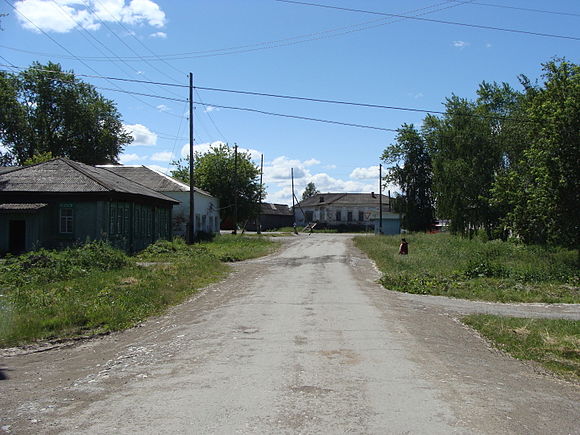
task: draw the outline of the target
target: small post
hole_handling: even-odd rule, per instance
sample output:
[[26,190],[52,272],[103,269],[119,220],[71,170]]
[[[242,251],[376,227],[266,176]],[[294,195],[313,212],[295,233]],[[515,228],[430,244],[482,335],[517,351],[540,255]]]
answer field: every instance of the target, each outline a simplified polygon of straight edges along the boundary
[[261,155],[260,174],[260,184],[259,203],[259,207],[257,219],[257,233],[261,235],[261,210],[262,200],[263,178],[263,154]]
[[383,230],[382,199],[382,164],[380,164],[379,167],[379,234],[383,234]]

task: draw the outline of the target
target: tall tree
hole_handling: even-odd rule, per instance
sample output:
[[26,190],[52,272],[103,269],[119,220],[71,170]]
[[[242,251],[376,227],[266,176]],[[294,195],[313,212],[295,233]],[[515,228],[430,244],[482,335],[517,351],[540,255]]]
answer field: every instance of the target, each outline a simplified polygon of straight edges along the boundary
[[316,194],[320,193],[318,189],[316,187],[314,182],[309,182],[306,186],[306,187],[302,195],[302,200],[305,200],[316,195]]
[[452,232],[470,236],[480,228],[484,228],[490,238],[499,218],[490,200],[492,184],[501,160],[501,153],[497,142],[493,137],[490,119],[485,111],[475,103],[454,96],[446,100],[446,112],[441,118],[429,115],[424,120],[424,136],[429,148],[433,163],[433,184],[438,217],[451,220],[450,228]]
[[[259,197],[262,192],[262,199],[266,196],[260,185],[258,177],[260,173],[259,167],[252,162],[249,152],[238,152],[237,160],[237,177],[236,175],[234,150],[225,144],[212,145],[207,153],[196,153],[194,161],[195,181],[195,186],[209,192],[220,200],[221,215],[224,220],[233,219],[234,215],[234,206],[237,196],[238,220],[243,221],[257,215],[259,208]],[[189,158],[173,162],[178,167],[171,172],[172,176],[184,182],[189,184]]]
[[0,103],[4,110],[0,111],[0,140],[8,150],[3,159],[19,164],[38,155],[50,152],[54,157],[66,157],[89,164],[115,163],[124,146],[132,141],[131,136],[124,130],[120,115],[113,101],[107,99],[100,95],[93,86],[77,79],[72,72],[63,71],[60,65],[50,62],[45,65],[35,62],[30,68],[17,74],[0,73]]
[[402,197],[398,199],[400,211],[404,213],[403,220],[403,226],[410,231],[425,231],[429,229],[434,219],[434,207],[432,189],[432,172],[431,159],[424,140],[412,124],[404,124],[398,131],[395,144],[389,146],[383,153],[381,158],[386,164],[391,166],[387,168],[386,180],[397,184],[401,189],[403,193]]
[[509,207],[504,220],[513,233],[528,243],[555,244],[579,249],[580,245],[580,166],[580,66],[558,58],[543,64],[543,86],[532,85],[526,77],[520,77],[525,89],[525,94],[522,113],[527,117],[525,140],[527,145],[513,165],[497,179],[494,188],[494,198]]

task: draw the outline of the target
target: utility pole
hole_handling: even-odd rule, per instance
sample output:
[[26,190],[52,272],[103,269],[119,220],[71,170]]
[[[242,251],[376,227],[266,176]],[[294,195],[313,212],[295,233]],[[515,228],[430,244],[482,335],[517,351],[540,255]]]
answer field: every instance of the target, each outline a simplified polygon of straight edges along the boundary
[[238,210],[238,181],[237,177],[238,157],[238,151],[237,153],[238,148],[237,144],[234,144],[234,226],[233,235],[237,234]]
[[188,243],[192,244],[195,239],[195,224],[194,189],[194,116],[193,109],[194,111],[193,92],[193,75],[191,72],[189,75],[189,176],[190,180],[189,187],[189,231],[187,231],[188,239]]
[[295,234],[297,234],[296,223],[295,201],[294,189],[294,185],[293,168],[291,168],[291,176],[292,196],[292,200],[293,220],[293,226]]
[[260,184],[259,203],[259,207],[257,221],[257,233],[261,235],[261,210],[262,200],[263,178],[263,154],[261,155],[260,174]]
[[382,164],[380,164],[379,167],[379,234],[383,234],[383,229],[382,198]]

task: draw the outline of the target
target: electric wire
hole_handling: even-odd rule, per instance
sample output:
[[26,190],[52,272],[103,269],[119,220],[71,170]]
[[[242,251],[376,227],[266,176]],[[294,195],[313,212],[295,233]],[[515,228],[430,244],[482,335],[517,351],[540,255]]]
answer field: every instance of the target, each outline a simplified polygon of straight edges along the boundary
[[[147,59],[153,61],[178,60],[229,55],[288,46],[344,35],[373,28],[400,21],[406,19],[406,17],[394,20],[382,18],[349,26],[341,27],[322,31],[283,39],[219,49],[215,49],[163,55],[122,57],[126,62],[144,61]],[[427,9],[431,9],[415,16],[428,14],[456,7],[465,4],[470,3],[474,0],[469,0],[452,4],[448,1],[417,9],[405,13],[421,12]],[[24,50],[6,46],[1,47],[32,54],[52,57],[69,58],[60,54],[53,54]],[[83,57],[84,60],[98,62],[105,61],[107,62],[114,61],[117,59],[110,57]],[[436,9],[435,8],[443,5],[447,6]],[[380,23],[371,25],[369,23]]]
[[[478,2],[474,2],[469,3],[471,4],[481,6],[492,7],[506,9],[518,10],[530,12],[559,15],[580,17],[580,14],[576,13],[562,11],[558,11],[538,9],[518,7],[505,5]],[[453,2],[458,0],[448,0]]]
[[[7,0],[3,1],[10,6],[15,12],[26,20],[36,28],[40,32],[58,46],[62,49],[68,53],[90,70],[96,74],[100,74],[96,70],[84,61],[80,59],[72,52],[68,48],[63,45],[37,25],[25,15],[20,11],[17,10],[13,3]],[[155,107],[133,95],[132,97],[141,103],[158,111]],[[110,83],[120,89],[114,82],[108,80]],[[166,113],[169,115],[173,115],[174,114]]]
[[294,0],[273,0],[278,2],[306,6],[310,6],[328,9],[339,10],[349,12],[361,13],[385,16],[410,19],[419,21],[458,26],[498,31],[544,37],[563,39],[580,41],[580,37],[571,36],[514,29],[499,27],[458,22],[445,20],[441,20],[419,17],[373,11],[329,5],[306,2]]

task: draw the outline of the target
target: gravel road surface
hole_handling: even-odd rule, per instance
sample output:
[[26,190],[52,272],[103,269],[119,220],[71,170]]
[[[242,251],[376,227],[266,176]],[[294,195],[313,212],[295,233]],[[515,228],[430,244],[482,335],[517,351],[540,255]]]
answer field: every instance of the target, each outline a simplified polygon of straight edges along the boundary
[[[135,434],[248,434],[339,434],[476,433],[561,434],[580,433],[580,387],[551,376],[533,364],[517,361],[495,350],[457,319],[462,313],[477,311],[493,312],[495,304],[468,303],[389,292],[376,283],[379,274],[369,260],[353,246],[349,235],[316,234],[295,236],[275,255],[234,265],[232,275],[169,312],[131,330],[55,348],[39,348],[26,354],[4,351],[0,364],[0,433]],[[504,314],[545,313],[552,317],[580,318],[578,306],[534,307],[507,305],[499,308]]]

